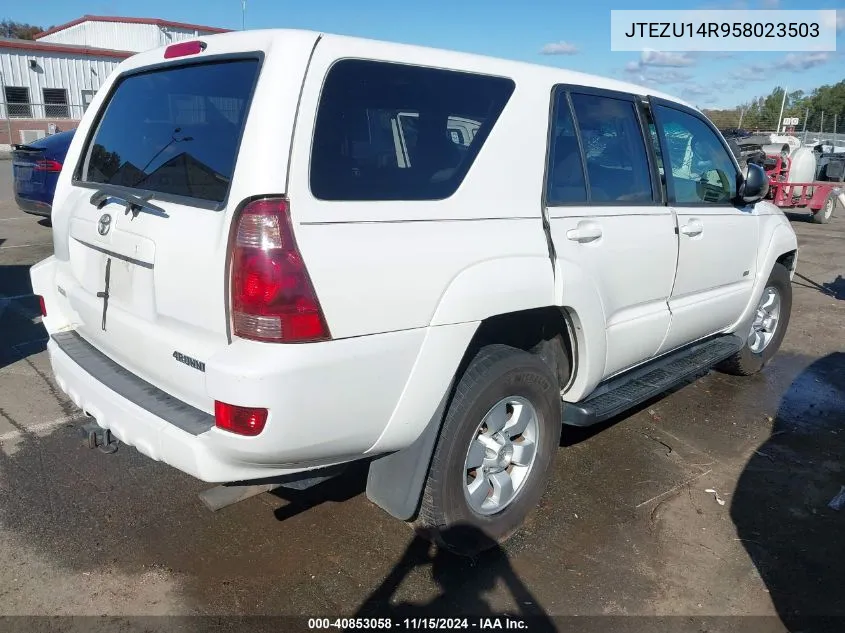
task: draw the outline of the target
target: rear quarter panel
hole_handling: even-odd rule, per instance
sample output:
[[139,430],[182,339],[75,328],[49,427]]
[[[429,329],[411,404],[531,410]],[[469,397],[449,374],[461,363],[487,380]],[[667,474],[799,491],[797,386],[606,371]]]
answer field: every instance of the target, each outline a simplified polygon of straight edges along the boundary
[[339,58],[381,59],[450,69],[455,57],[445,53],[327,36],[317,45],[304,83],[292,149],[288,188],[297,239],[334,339],[357,337],[401,330],[426,330],[424,338],[403,338],[401,342],[414,345],[415,362],[400,392],[383,392],[378,375],[371,376],[368,390],[391,402],[391,414],[370,453],[398,450],[414,441],[428,422],[449,385],[481,320],[493,315],[554,304],[554,278],[541,216],[547,125],[548,101],[536,96],[550,93],[550,85],[521,75],[509,101],[464,181],[452,197],[437,201],[364,202],[318,200],[311,192],[309,178],[311,143],[323,83],[332,64]]
[[311,142],[324,77],[335,60],[346,57],[386,60],[449,68],[450,55],[438,51],[423,59],[417,49],[327,37],[317,45],[303,90],[292,151],[288,189],[297,238],[334,338],[340,338],[404,329],[480,320],[501,312],[551,305],[554,301],[552,271],[541,218],[541,196],[545,159],[547,103],[537,99],[538,86],[521,77],[507,106],[458,191],[443,201],[322,201],[312,195],[309,182]]

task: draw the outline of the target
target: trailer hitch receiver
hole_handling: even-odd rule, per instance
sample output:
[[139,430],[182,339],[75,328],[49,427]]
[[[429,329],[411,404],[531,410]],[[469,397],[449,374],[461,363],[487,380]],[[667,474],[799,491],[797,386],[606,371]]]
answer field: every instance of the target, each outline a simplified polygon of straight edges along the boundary
[[119,440],[111,434],[110,430],[101,427],[95,423],[89,423],[82,426],[81,429],[84,444],[91,449],[98,449],[102,452],[108,454],[116,452],[119,446]]

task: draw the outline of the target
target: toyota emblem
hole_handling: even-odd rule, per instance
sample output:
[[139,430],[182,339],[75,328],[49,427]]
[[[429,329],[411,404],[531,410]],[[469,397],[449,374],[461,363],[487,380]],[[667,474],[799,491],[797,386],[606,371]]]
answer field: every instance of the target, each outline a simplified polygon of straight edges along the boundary
[[102,215],[99,220],[97,228],[98,232],[101,236],[105,236],[109,232],[111,224],[112,219],[110,214],[107,213]]

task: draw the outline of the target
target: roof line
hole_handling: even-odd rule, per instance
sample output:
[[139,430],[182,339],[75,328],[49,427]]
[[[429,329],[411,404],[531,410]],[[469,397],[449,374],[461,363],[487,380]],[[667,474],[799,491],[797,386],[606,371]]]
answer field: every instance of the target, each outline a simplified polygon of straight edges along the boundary
[[186,23],[178,22],[155,18],[144,18],[112,16],[99,16],[86,14],[86,15],[66,23],[55,26],[34,36],[37,39],[77,25],[87,21],[114,22],[118,22],[136,24],[149,24],[159,26],[205,31],[212,33],[221,33],[228,32],[231,30],[222,28]]
[[16,40],[12,41],[0,39],[0,48],[7,48],[23,50],[29,50],[45,52],[53,52],[68,53],[93,56],[97,57],[118,58],[124,59],[130,57],[135,54],[134,52],[83,46],[55,44],[51,43],[30,41],[31,40]]

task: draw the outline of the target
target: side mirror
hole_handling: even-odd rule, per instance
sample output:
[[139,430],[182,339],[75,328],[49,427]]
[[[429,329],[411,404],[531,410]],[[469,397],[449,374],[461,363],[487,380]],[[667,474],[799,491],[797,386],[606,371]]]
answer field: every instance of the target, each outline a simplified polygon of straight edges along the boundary
[[767,194],[769,190],[769,180],[763,168],[757,164],[748,162],[746,165],[738,189],[738,198],[744,203],[749,204],[753,204],[763,199]]

